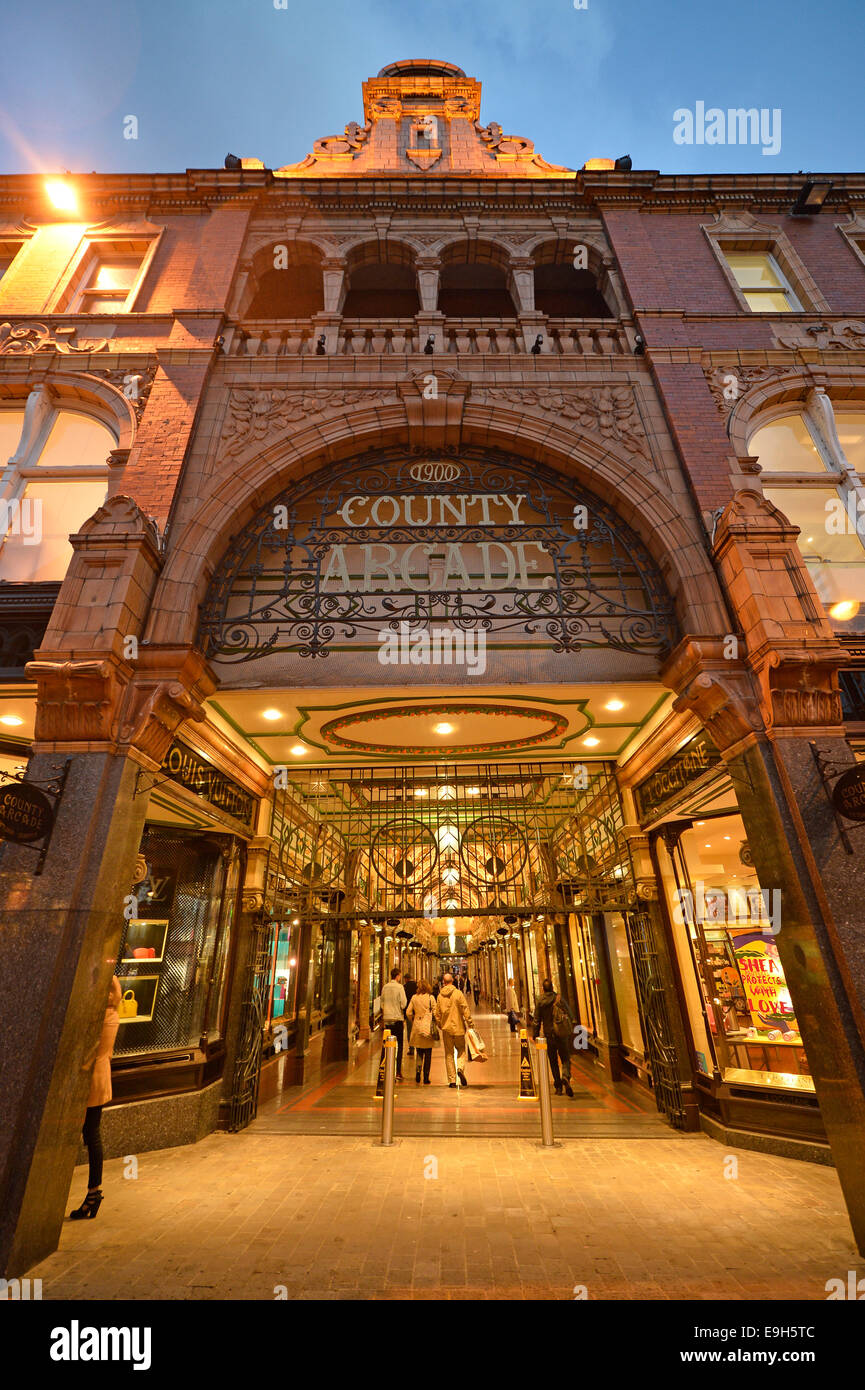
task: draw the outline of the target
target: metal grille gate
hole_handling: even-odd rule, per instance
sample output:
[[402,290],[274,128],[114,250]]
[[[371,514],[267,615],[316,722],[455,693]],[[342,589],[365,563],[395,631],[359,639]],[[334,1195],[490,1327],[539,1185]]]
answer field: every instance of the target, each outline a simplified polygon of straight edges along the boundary
[[648,911],[628,912],[625,916],[635,977],[643,1018],[646,1045],[651,1064],[655,1099],[659,1110],[674,1128],[685,1128],[685,1114],[678,1072],[677,1054],[673,1040],[663,983],[658,966],[658,955],[651,921]]
[[252,928],[249,965],[246,972],[239,1027],[238,1047],[234,1065],[230,1111],[228,1128],[232,1133],[243,1129],[254,1119],[257,1112],[259,1083],[261,1066],[263,1030],[267,1014],[267,994],[271,956],[273,948],[273,928],[270,923],[256,921]]

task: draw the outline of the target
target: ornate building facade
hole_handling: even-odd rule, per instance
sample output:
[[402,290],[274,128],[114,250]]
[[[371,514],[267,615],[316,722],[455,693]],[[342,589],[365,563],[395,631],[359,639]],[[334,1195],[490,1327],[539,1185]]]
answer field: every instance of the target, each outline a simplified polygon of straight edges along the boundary
[[836,1165],[860,1249],[865,1241],[865,954],[861,908],[865,880],[855,819],[839,811],[839,776],[854,784],[865,719],[865,556],[858,530],[865,463],[865,176],[833,175],[819,211],[801,211],[802,176],[667,176],[603,158],[562,169],[480,114],[480,84],[446,62],[393,63],[363,86],[364,117],[283,169],[229,156],[226,169],[70,178],[75,204],[59,210],[34,175],[0,179],[0,409],[5,537],[0,544],[0,889],[2,1261],[19,1274],[56,1246],[110,974],[120,975],[126,1003],[114,1059],[115,1106],[105,1116],[110,1153],[161,1147],[248,1123],[257,1102],[370,1045],[380,986],[395,958],[418,972],[468,958],[495,1007],[512,973],[528,1006],[547,972],[568,996],[605,1074],[651,1087],[671,1125]]

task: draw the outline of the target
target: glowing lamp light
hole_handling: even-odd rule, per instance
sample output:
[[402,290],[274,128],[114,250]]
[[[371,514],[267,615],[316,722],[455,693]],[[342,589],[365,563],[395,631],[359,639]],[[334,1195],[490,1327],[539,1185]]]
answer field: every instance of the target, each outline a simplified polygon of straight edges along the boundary
[[441,736],[447,736],[454,732],[454,726],[447,722],[442,722],[434,726],[434,732]]
[[269,721],[274,721],[284,718],[282,712],[274,708],[270,708],[262,711],[262,718],[263,718]]
[[859,602],[855,600],[842,600],[832,605],[829,609],[829,616],[836,621],[848,621],[853,618],[858,614],[860,606]]
[[599,745],[600,740],[595,737],[588,737],[583,740],[584,746],[591,747],[595,747]]
[[45,191],[50,202],[58,211],[71,212],[77,211],[78,205],[77,198],[74,188],[64,180],[58,179],[48,179],[45,184]]
[[17,727],[23,725],[24,721],[21,717],[13,714],[0,716],[0,724],[10,727]]
[[604,708],[609,711],[613,712],[622,710],[624,707],[624,702],[617,699],[612,699],[605,704]]
[[303,756],[307,751],[304,745],[296,744],[290,749],[293,756]]

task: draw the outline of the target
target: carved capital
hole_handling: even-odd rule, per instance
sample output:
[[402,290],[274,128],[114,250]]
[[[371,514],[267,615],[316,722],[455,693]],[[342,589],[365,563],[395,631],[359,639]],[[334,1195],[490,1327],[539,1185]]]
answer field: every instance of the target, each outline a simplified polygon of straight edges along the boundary
[[679,646],[666,663],[662,675],[666,683],[679,693],[672,707],[678,712],[694,713],[722,753],[763,728],[759,710],[748,674],[737,661],[724,659],[724,640],[688,639]]
[[163,680],[156,683],[137,683],[129,688],[120,731],[120,742],[135,748],[157,767],[161,765],[178,728],[187,721],[201,722],[205,720],[205,713],[199,701],[179,681]]
[[760,684],[764,717],[767,726],[778,731],[782,729],[814,731],[819,728],[828,728],[840,734],[843,723],[843,713],[838,678],[838,667],[847,663],[846,653],[838,645],[837,649],[826,652],[797,651],[788,653],[770,652],[757,672]]
[[35,742],[104,742],[112,740],[116,716],[123,690],[131,675],[131,668],[122,668],[113,660],[69,661],[37,660],[28,663],[25,669],[26,677],[38,686],[35,728]]

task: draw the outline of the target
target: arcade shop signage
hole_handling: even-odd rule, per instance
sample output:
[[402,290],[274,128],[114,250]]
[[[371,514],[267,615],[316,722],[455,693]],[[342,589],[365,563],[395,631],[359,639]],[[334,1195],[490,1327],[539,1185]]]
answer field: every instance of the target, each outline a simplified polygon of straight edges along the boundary
[[162,772],[218,809],[231,815],[248,827],[252,826],[256,799],[235,781],[200,757],[182,743],[176,741],[170,748],[162,764]]
[[541,465],[510,458],[412,461],[397,454],[341,464],[300,482],[260,512],[235,539],[214,576],[202,614],[201,630],[210,657],[244,662],[274,651],[324,657],[330,646],[357,638],[371,646],[384,627],[398,632],[400,623],[423,629],[436,622],[513,636],[516,643],[567,652],[606,644],[626,651],[657,652],[669,645],[674,616],[663,582],[643,544],[604,501]]
[[835,810],[849,819],[859,822],[865,821],[865,764],[860,764],[845,771],[832,788],[831,801]]
[[659,812],[721,762],[720,752],[704,732],[696,735],[677,753],[634,789],[636,808],[642,821]]
[[54,808],[48,796],[36,787],[17,781],[0,786],[0,837],[21,844],[30,844],[48,836],[53,826],[54,818]]

